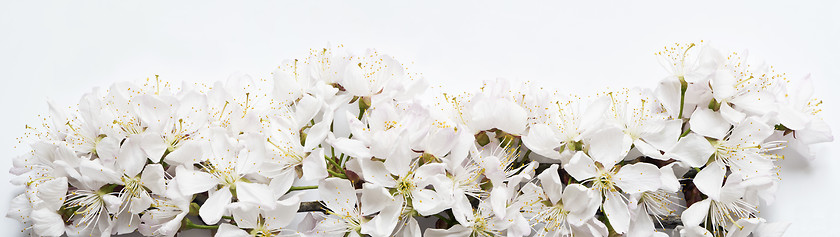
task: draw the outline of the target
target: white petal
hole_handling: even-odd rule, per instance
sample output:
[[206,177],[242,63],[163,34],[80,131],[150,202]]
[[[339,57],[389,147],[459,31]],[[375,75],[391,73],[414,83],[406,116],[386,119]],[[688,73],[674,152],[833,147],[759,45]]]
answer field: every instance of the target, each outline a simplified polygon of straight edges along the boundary
[[610,127],[603,129],[598,132],[594,133],[589,141],[589,145],[590,145],[588,153],[594,161],[600,162],[602,164],[606,167],[611,167],[623,158],[629,150],[633,140],[629,138],[619,129]]
[[258,227],[258,224],[260,216],[260,212],[261,208],[259,208],[255,205],[251,204],[237,202],[233,203],[229,207],[230,213],[238,228],[252,229]]
[[265,215],[271,218],[266,218],[265,224],[271,229],[275,229],[286,228],[292,221],[295,217],[300,206],[300,201],[297,197],[293,197],[277,202],[276,208],[266,211]]
[[755,237],[781,237],[786,231],[790,225],[790,223],[765,223],[758,226],[753,233]]
[[8,218],[14,219],[20,222],[28,221],[31,215],[32,209],[32,205],[26,193],[23,193],[18,195],[10,201],[9,208],[5,216]]
[[596,176],[597,168],[594,163],[592,159],[582,152],[576,152],[574,156],[571,158],[570,162],[563,167],[568,173],[578,181],[582,181]]
[[321,121],[310,128],[307,134],[305,143],[304,148],[305,151],[310,151],[314,149],[323,142],[330,130],[331,121]]
[[33,223],[32,227],[35,233],[39,236],[61,236],[65,231],[65,227],[64,222],[59,214],[54,211],[43,209],[39,209],[32,212],[31,215]]
[[39,203],[38,207],[44,208],[51,211],[57,211],[64,203],[68,188],[68,182],[66,177],[58,177],[60,178],[51,179],[42,183],[37,184],[37,197],[41,199],[44,202]]
[[647,135],[643,137],[644,141],[648,143],[654,147],[660,150],[666,150],[672,147],[677,141],[681,133],[682,120],[677,119],[674,119],[666,121],[665,120],[662,130],[659,132]]
[[667,165],[660,168],[661,176],[660,175],[662,187],[660,188],[668,192],[675,193],[679,190],[680,184],[673,170],[674,163],[672,163]]
[[707,199],[694,203],[690,206],[682,213],[681,218],[685,226],[691,226],[689,227],[697,226],[704,222],[709,212],[710,202],[711,204],[711,199]]
[[121,139],[119,139],[112,137],[105,137],[100,140],[96,145],[96,153],[98,157],[104,161],[110,161],[108,162],[114,161],[115,158],[119,153]]
[[726,236],[727,237],[748,237],[763,221],[763,219],[757,218],[744,218],[736,220],[736,225],[731,225]]
[[128,175],[129,177],[133,177],[140,173],[146,163],[147,158],[140,146],[142,143],[142,138],[138,135],[133,135],[126,138],[116,159],[116,164],[120,167],[124,174]]
[[[91,160],[83,159],[80,163],[79,171],[85,179],[93,180],[105,183],[120,183],[122,174],[120,174],[112,168],[106,167],[101,164],[100,160]],[[58,163],[58,161],[55,162]]]
[[580,129],[588,130],[591,131],[598,128],[598,127],[604,120],[604,116],[606,112],[610,107],[611,103],[611,99],[606,96],[602,96],[596,99],[586,107],[586,109],[583,113],[580,118]]
[[272,178],[269,183],[269,187],[274,194],[275,199],[279,199],[283,195],[288,192],[288,191],[292,186],[296,178],[295,177],[296,175],[294,169],[286,169],[279,174],[275,176],[271,177]]
[[545,169],[538,177],[540,180],[544,191],[549,198],[552,203],[556,204],[563,196],[563,188],[562,181],[559,176],[557,164],[552,164],[549,168]]
[[693,181],[693,182],[698,189],[700,191],[707,196],[715,200],[719,200],[722,186],[726,169],[717,162],[713,162],[699,172],[698,172]]
[[505,132],[517,135],[523,134],[527,124],[528,115],[524,108],[513,102],[508,100],[497,100],[501,103],[494,104],[496,112],[495,115],[496,120],[495,127]]
[[693,167],[701,167],[707,163],[710,157],[714,152],[714,148],[708,140],[702,136],[692,133],[691,133],[679,140],[667,155],[679,161],[681,161]]
[[731,73],[724,70],[718,70],[718,72],[714,74],[715,76],[710,83],[712,90],[714,98],[719,102],[724,103],[726,99],[730,97],[736,93],[735,84],[737,80]]
[[445,164],[441,163],[429,163],[431,164],[426,164],[419,167],[414,171],[413,177],[413,181],[416,183],[417,187],[425,187],[429,185],[434,183],[436,177],[440,176],[445,174]]
[[320,182],[318,187],[319,193],[326,207],[330,209],[332,212],[349,216],[354,209],[358,201],[355,190],[350,181],[345,179],[337,178],[329,178]]
[[349,139],[341,137],[331,141],[331,145],[339,152],[356,158],[365,159],[372,157],[371,151],[361,141],[353,139]]
[[679,231],[681,237],[711,237],[713,236],[709,231],[702,227],[694,225],[690,226],[688,226]]
[[[399,219],[399,215],[403,205],[401,201],[395,200],[394,201],[390,201],[385,204],[385,208],[376,215],[369,221],[361,225],[361,233],[370,235],[374,237],[379,237],[390,236],[396,226]],[[364,202],[364,195],[363,200]]]
[[440,197],[437,192],[427,189],[419,189],[411,192],[412,196],[412,204],[414,209],[421,215],[425,216],[429,216],[440,212],[444,210],[450,208],[445,205],[446,201],[445,199]]
[[250,236],[246,231],[239,228],[233,225],[226,223],[222,223],[219,227],[216,233],[215,237],[248,237]]
[[[146,193],[141,193],[140,196],[136,197],[132,197],[131,196],[129,213],[135,214],[139,214],[148,209],[151,205],[153,201],[153,199]],[[137,227],[135,226],[129,228],[133,228],[130,232],[133,232],[133,229]]]
[[400,230],[395,236],[410,237],[421,237],[421,231],[418,223],[415,218],[409,218],[407,222]]
[[388,190],[383,187],[374,184],[366,183],[363,186],[361,200],[361,209],[362,215],[370,215],[380,211],[387,207],[394,202],[394,198],[388,193]]
[[627,165],[620,168],[613,178],[616,185],[623,191],[631,194],[657,190],[661,185],[660,171],[656,166],[648,163],[634,163],[636,164]]
[[242,202],[249,203],[257,205],[261,207],[266,207],[270,209],[274,208],[276,204],[276,200],[274,196],[268,186],[264,184],[256,183],[236,182],[236,189],[237,199]]
[[662,103],[664,108],[673,119],[679,117],[679,106],[681,94],[681,86],[679,81],[674,77],[670,77],[660,81],[655,90],[656,96]]
[[210,195],[209,197],[201,207],[199,210],[199,215],[204,222],[211,225],[217,223],[221,218],[224,214],[228,206],[231,202],[232,195],[228,187],[223,187]]
[[727,103],[723,103],[720,108],[720,112],[724,119],[731,124],[736,125],[738,124],[746,118],[746,114],[743,113],[734,109]]
[[594,196],[599,194],[594,193],[591,189],[579,184],[571,184],[564,190],[562,198],[563,204],[565,209],[570,212],[568,218],[569,223],[579,226],[592,218],[600,205],[595,200]]
[[636,210],[635,218],[631,222],[627,235],[628,236],[643,236],[648,237],[653,236],[655,228],[651,218],[644,209],[640,208]]
[[368,181],[381,186],[389,187],[393,187],[396,185],[396,181],[394,179],[385,167],[385,164],[381,162],[368,159],[359,159],[361,167],[363,172],[364,180]]
[[147,133],[139,136],[139,145],[142,150],[146,156],[152,161],[156,163],[160,161],[163,155],[167,148],[164,140],[159,134]]
[[291,77],[287,72],[281,69],[277,69],[271,74],[273,75],[274,87],[273,94],[282,102],[286,102],[294,100],[300,97],[302,90],[300,85],[297,80]]
[[[490,193],[490,198],[489,196],[490,204],[491,208],[495,215],[500,218],[505,218],[506,211],[507,205],[507,201],[509,198],[509,194],[508,187],[503,185],[499,185],[493,187]],[[465,197],[463,198],[457,198],[461,201],[466,201],[468,206],[469,204]],[[455,208],[453,205],[453,211]],[[458,204],[463,204],[462,202]]]
[[740,144],[743,146],[752,146],[760,144],[766,139],[773,134],[774,128],[768,125],[755,117],[749,117],[742,122],[742,123],[735,127],[726,142]]
[[427,237],[469,237],[473,231],[461,225],[455,225],[447,229],[434,229],[430,228],[425,230],[424,236]]
[[218,180],[210,174],[203,172],[192,170],[187,169],[182,166],[178,166],[176,168],[176,172],[175,179],[179,180],[177,182],[180,192],[186,195],[190,195],[207,191],[219,184]]
[[327,168],[325,158],[324,149],[320,148],[312,152],[307,157],[303,159],[302,164],[303,176],[302,178],[309,181],[322,180],[328,176]]
[[747,112],[759,115],[762,115],[775,110],[775,97],[771,94],[767,92],[752,92],[754,93],[749,93],[738,96],[730,100],[736,107]]
[[171,105],[156,97],[151,95],[141,95],[133,98],[133,100],[137,101],[139,106],[137,110],[137,114],[142,124],[148,126],[150,131],[153,133],[160,133],[162,130],[164,125],[170,120],[172,115],[170,109],[171,109]]
[[691,131],[704,136],[719,139],[723,138],[729,130],[730,124],[724,119],[722,115],[706,108],[700,108],[695,110],[691,117],[689,122]]
[[622,199],[619,193],[615,192],[606,192],[604,202],[603,209],[608,219],[614,230],[618,233],[624,233],[628,230],[629,226],[630,216],[629,210],[626,203]]
[[191,165],[200,161],[203,160],[203,155],[204,149],[199,142],[186,142],[164,157],[164,161],[171,165],[177,165],[184,164]]
[[805,130],[796,131],[797,134],[796,139],[806,144],[812,144],[833,141],[833,137],[831,128],[824,120],[820,119],[813,119],[807,126]]
[[560,158],[560,153],[554,149],[558,148],[562,144],[557,135],[559,132],[554,128],[544,124],[532,124],[530,126],[528,134],[521,137],[522,140],[527,148],[538,154],[549,158],[556,159]]
[[164,177],[164,172],[163,167],[159,164],[151,164],[146,166],[142,173],[140,181],[143,186],[149,189],[152,193],[159,194],[163,194],[166,189]]

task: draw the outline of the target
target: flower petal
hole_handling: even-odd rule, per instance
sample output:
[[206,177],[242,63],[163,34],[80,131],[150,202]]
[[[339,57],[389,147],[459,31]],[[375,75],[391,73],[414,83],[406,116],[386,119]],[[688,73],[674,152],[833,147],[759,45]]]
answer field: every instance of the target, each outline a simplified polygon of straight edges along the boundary
[[194,142],[186,142],[170,153],[164,157],[164,161],[171,165],[177,165],[184,164],[191,165],[200,161],[203,160],[203,153],[205,149],[199,142]]
[[372,157],[371,151],[359,140],[351,139],[341,137],[335,139],[330,142],[333,147],[339,152],[356,158],[365,159]]
[[678,141],[676,145],[672,147],[670,152],[665,154],[675,159],[685,163],[693,167],[701,167],[707,163],[711,155],[714,154],[714,148],[708,140],[701,136],[693,133],[692,132]]
[[694,203],[690,206],[681,214],[681,218],[685,226],[692,227],[698,226],[703,223],[707,216],[709,211],[711,200],[707,198],[701,201]]
[[729,123],[735,125],[739,124],[742,121],[746,118],[746,114],[742,112],[738,111],[733,108],[727,103],[723,103],[720,108],[720,112],[723,118]]
[[283,200],[277,202],[276,208],[269,210],[265,211],[265,215],[272,218],[266,218],[265,225],[270,229],[277,229],[286,228],[292,221],[295,217],[300,206],[300,200],[296,197],[293,197]]
[[719,200],[722,186],[726,169],[717,162],[713,162],[699,172],[698,172],[693,181],[693,182],[698,189],[700,191],[707,196],[714,200]]
[[52,211],[58,211],[60,207],[64,204],[68,189],[68,182],[66,177],[58,177],[60,178],[51,179],[37,185],[36,196],[42,200],[42,202],[36,204],[38,204],[36,208],[43,208]]
[[589,149],[588,153],[594,161],[599,162],[606,167],[610,167],[617,163],[627,154],[633,141],[623,133],[623,131],[617,128],[609,127],[594,133],[589,141]]
[[563,196],[563,188],[562,181],[559,176],[558,168],[558,164],[552,164],[549,168],[545,169],[538,177],[539,178],[544,191],[549,198],[552,203],[554,204],[558,203]]
[[182,166],[178,166],[176,169],[176,173],[175,177],[178,181],[178,187],[181,192],[186,195],[190,195],[207,191],[219,184],[218,180],[214,177],[208,173],[192,170],[187,169]]
[[[401,200],[393,200],[391,201],[386,201],[382,210],[369,221],[361,225],[361,233],[370,235],[374,237],[379,237],[390,236],[397,224],[403,203]],[[364,201],[364,194],[363,196],[363,203]]]
[[521,137],[522,141],[530,150],[540,155],[553,159],[560,159],[560,154],[555,149],[559,147],[562,143],[558,138],[557,134],[560,133],[556,129],[545,124],[531,124],[529,130],[529,132]]
[[162,165],[158,164],[148,164],[144,169],[141,176],[140,180],[142,185],[147,188],[153,193],[158,194],[163,194],[166,190],[166,186],[164,176],[164,171]]
[[697,108],[692,115],[689,121],[690,129],[694,132],[701,135],[717,139],[722,139],[729,130],[730,124],[726,121],[722,115],[706,108]]
[[303,159],[302,164],[303,175],[302,178],[308,181],[322,180],[328,176],[327,168],[326,164],[324,151],[322,148],[318,148]]
[[258,183],[236,182],[236,191],[237,199],[242,202],[249,203],[262,207],[266,207],[270,209],[275,208],[276,200],[273,194],[267,185]]
[[627,165],[620,168],[613,178],[615,183],[623,192],[631,194],[657,190],[661,185],[660,171],[656,166],[648,163],[634,163],[636,164]]
[[604,212],[605,212],[610,223],[615,231],[620,234],[624,233],[628,230],[629,226],[630,216],[629,210],[626,203],[622,199],[619,193],[615,192],[606,192],[603,207]]
[[388,190],[383,187],[373,184],[369,183],[365,183],[363,186],[361,200],[361,209],[362,215],[370,215],[383,210],[388,207],[388,205],[394,202],[394,198],[388,193]]
[[583,152],[576,152],[568,164],[563,167],[571,176],[580,181],[595,177],[597,172],[597,168],[594,163],[594,161]]
[[472,230],[465,227],[461,225],[455,225],[447,229],[436,229],[430,228],[425,230],[424,235],[426,237],[468,237],[472,234]]
[[327,178],[319,183],[318,188],[319,193],[326,207],[330,209],[332,212],[349,216],[357,204],[358,200],[354,188],[349,180],[338,178]]
[[243,230],[236,226],[226,223],[222,223],[219,227],[215,235],[215,237],[249,237],[250,235],[244,230]]
[[573,225],[579,226],[588,221],[592,218],[600,205],[595,200],[594,196],[598,195],[590,189],[580,184],[572,184],[567,186],[563,193],[562,198],[563,204],[565,209],[570,212],[567,220]]
[[35,233],[39,236],[59,236],[63,235],[65,231],[65,227],[64,222],[59,214],[54,211],[49,210],[45,209],[39,209],[32,212],[31,216],[33,223],[32,227]]
[[765,223],[758,226],[753,233],[755,237],[781,237],[786,231],[790,225],[790,223],[784,222],[778,223]]
[[411,192],[412,196],[412,206],[420,215],[427,216],[435,214],[449,208],[447,205],[442,205],[446,203],[444,198],[440,197],[438,193],[432,190],[426,189],[419,189]]
[[364,180],[368,181],[381,186],[388,187],[393,187],[396,185],[396,181],[394,179],[385,167],[385,164],[381,162],[368,159],[358,159],[361,166],[363,172]]
[[204,204],[200,207],[199,211],[199,215],[204,222],[211,225],[217,223],[221,218],[224,214],[228,206],[231,202],[232,194],[228,187],[224,187],[211,194]]

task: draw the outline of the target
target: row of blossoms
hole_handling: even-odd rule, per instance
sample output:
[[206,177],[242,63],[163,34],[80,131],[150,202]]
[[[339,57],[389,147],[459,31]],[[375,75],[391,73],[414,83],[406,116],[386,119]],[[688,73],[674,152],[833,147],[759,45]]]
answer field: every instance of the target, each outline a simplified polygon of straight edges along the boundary
[[13,159],[12,183],[25,188],[12,202],[7,216],[21,221],[24,232],[36,236],[104,236],[137,232],[146,236],[172,236],[190,229],[208,229],[217,236],[638,236],[782,236],[789,223],[769,222],[759,216],[759,206],[772,203],[780,182],[778,161],[787,153],[812,159],[810,145],[833,140],[829,127],[819,116],[821,101],[812,98],[813,89],[809,78],[789,78],[769,66],[749,64],[744,54],[724,54],[707,45],[675,44],[656,54],[669,74],[653,89],[616,89],[584,96],[562,93],[526,83],[514,83],[501,79],[484,82],[480,89],[470,93],[443,93],[430,88],[420,74],[407,72],[404,64],[373,49],[357,54],[340,47],[312,50],[307,58],[286,61],[266,79],[255,79],[241,74],[211,85],[184,83],[178,86],[155,77],[142,83],[120,83],[85,94],[75,107],[63,108],[49,103],[49,113],[39,126],[30,126],[25,141],[31,151]]

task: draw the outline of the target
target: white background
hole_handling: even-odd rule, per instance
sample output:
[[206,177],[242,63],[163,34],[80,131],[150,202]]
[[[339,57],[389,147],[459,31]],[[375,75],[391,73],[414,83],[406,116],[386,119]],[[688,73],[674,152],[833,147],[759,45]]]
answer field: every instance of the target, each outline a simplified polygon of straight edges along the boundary
[[[431,83],[457,90],[474,89],[483,80],[499,77],[535,82],[548,87],[584,94],[602,87],[653,87],[665,74],[653,54],[666,44],[704,40],[721,49],[750,51],[750,57],[765,60],[794,79],[811,73],[819,95],[825,101],[823,115],[836,131],[840,129],[838,114],[840,69],[840,6],[837,2],[799,1],[775,2],[755,1],[734,3],[701,1],[618,2],[597,4],[579,3],[501,3],[489,1],[453,1],[400,3],[359,1],[295,2],[254,1],[234,4],[203,1],[176,4],[169,1],[4,1],[0,5],[0,91],[2,131],[0,135],[0,169],[7,170],[13,156],[27,151],[14,140],[24,133],[24,124],[38,123],[36,114],[46,114],[48,98],[63,106],[74,105],[81,95],[96,86],[105,87],[115,81],[138,80],[158,74],[170,81],[222,81],[235,72],[244,72],[256,77],[265,77],[284,59],[305,56],[308,49],[338,44],[357,50],[374,47],[411,65],[410,70],[423,73]],[[840,216],[839,144],[835,142],[818,147],[819,157],[813,163],[790,157],[782,163],[782,184],[775,205],[763,207],[761,215],[772,221],[793,221],[787,236],[821,236],[834,232]],[[8,185],[9,174],[0,171],[0,213],[5,214],[9,200],[22,189]],[[13,220],[3,218],[0,224],[2,235],[18,233],[20,226]]]

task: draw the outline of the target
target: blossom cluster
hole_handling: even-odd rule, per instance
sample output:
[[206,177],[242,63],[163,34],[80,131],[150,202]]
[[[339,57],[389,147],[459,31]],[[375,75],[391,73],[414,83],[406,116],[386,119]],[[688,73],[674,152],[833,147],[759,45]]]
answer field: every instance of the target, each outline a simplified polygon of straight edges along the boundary
[[[656,54],[669,74],[654,89],[634,88],[608,90],[585,96],[563,93],[526,83],[514,83],[501,79],[487,81],[472,93],[444,93],[430,88],[420,74],[407,72],[406,67],[390,56],[371,50],[361,53],[348,52],[342,47],[312,50],[307,58],[286,61],[264,80],[238,75],[212,85],[184,83],[178,86],[155,77],[142,83],[116,83],[106,90],[95,89],[84,95],[76,106],[63,109],[50,103],[49,114],[37,128],[27,125],[31,151],[14,159],[11,183],[25,187],[24,192],[13,199],[7,216],[23,222],[24,231],[35,236],[104,236],[137,232],[146,236],[171,236],[188,229],[209,229],[218,236],[669,236],[664,230],[680,236],[780,236],[789,224],[768,222],[758,216],[759,205],[772,203],[780,181],[778,160],[783,159],[782,148],[794,149],[802,157],[814,157],[809,145],[833,140],[830,129],[819,116],[821,101],[812,98],[813,87],[807,77],[791,79],[768,66],[748,64],[745,54],[724,54],[707,45],[675,44]],[[307,202],[307,193],[317,197]]]

